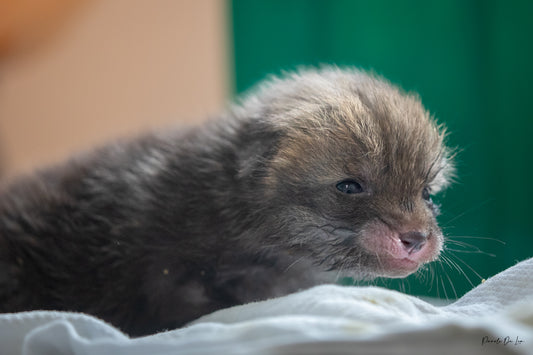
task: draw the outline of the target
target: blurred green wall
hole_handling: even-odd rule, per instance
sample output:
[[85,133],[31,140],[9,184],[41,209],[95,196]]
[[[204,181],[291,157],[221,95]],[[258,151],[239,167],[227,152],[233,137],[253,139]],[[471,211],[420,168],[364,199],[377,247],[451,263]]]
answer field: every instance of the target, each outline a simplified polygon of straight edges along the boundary
[[[234,0],[228,4],[233,26],[235,88],[237,93],[244,91],[266,75],[304,64],[334,63],[372,69],[407,90],[419,92],[425,105],[450,131],[449,145],[461,148],[457,161],[459,181],[449,190],[436,198],[444,205],[440,223],[449,239],[472,244],[466,247],[450,243],[449,248],[463,251],[447,252],[442,262],[431,267],[433,271],[398,282],[382,280],[380,284],[412,293],[444,297],[459,296],[480,282],[480,277],[487,278],[521,260],[533,256],[533,218],[530,208],[533,191],[532,177],[533,115],[531,108],[533,75],[533,1],[458,0],[440,1],[412,0],[401,1],[313,0]],[[451,267],[454,262],[464,270],[465,275]]]

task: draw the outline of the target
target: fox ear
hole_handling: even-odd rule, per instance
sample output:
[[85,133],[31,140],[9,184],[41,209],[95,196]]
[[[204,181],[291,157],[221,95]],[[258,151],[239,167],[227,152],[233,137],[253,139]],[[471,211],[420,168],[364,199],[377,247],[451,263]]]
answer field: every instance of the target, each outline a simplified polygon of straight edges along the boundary
[[268,163],[278,151],[278,143],[281,137],[281,133],[273,129],[273,127],[263,123],[263,124],[245,127],[243,129],[243,135],[241,135],[240,143],[237,151],[238,169],[237,177],[242,180],[249,178],[255,179],[267,176]]
[[456,169],[453,160],[454,153],[451,154],[446,151],[439,160],[438,164],[435,168],[437,171],[429,185],[432,192],[437,193],[444,189],[449,185],[455,181],[456,174],[455,176]]

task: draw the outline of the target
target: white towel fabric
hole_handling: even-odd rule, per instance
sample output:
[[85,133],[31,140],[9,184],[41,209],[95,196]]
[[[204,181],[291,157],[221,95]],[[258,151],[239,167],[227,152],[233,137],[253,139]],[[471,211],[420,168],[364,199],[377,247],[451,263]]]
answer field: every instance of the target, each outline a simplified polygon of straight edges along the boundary
[[73,313],[40,311],[0,315],[0,354],[48,355],[67,354],[93,355],[108,354],[148,355],[171,354],[274,354],[278,355],[299,354],[454,354],[533,354],[533,258],[514,266],[486,281],[454,303],[444,307],[437,307],[415,297],[376,287],[346,287],[330,285],[321,286],[280,298],[235,307],[204,316],[187,327],[142,338],[131,339],[113,327],[91,316]]

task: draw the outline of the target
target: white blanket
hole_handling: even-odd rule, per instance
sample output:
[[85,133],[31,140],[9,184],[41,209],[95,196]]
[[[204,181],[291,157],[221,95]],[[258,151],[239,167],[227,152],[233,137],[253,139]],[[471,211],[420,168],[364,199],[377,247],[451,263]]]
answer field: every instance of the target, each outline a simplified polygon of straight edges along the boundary
[[86,355],[107,354],[149,355],[170,354],[359,354],[533,354],[533,259],[529,259],[510,268],[483,283],[453,304],[443,307],[437,307],[417,298],[377,287],[346,287],[326,285],[276,299],[225,309],[201,318],[188,327],[137,339],[131,339],[113,327],[95,318],[82,314],[42,311],[0,315],[0,355],[23,354],[82,354]]

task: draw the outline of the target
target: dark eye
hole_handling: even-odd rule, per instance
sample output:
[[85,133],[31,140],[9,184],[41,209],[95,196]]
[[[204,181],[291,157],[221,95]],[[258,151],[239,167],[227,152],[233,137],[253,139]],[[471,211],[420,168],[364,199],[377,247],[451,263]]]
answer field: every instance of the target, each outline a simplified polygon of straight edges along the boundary
[[363,188],[360,184],[353,180],[345,180],[338,183],[337,182],[336,188],[340,191],[347,194],[355,194],[363,192]]
[[425,201],[430,202],[431,200],[430,191],[428,187],[425,187],[422,191],[422,197]]

